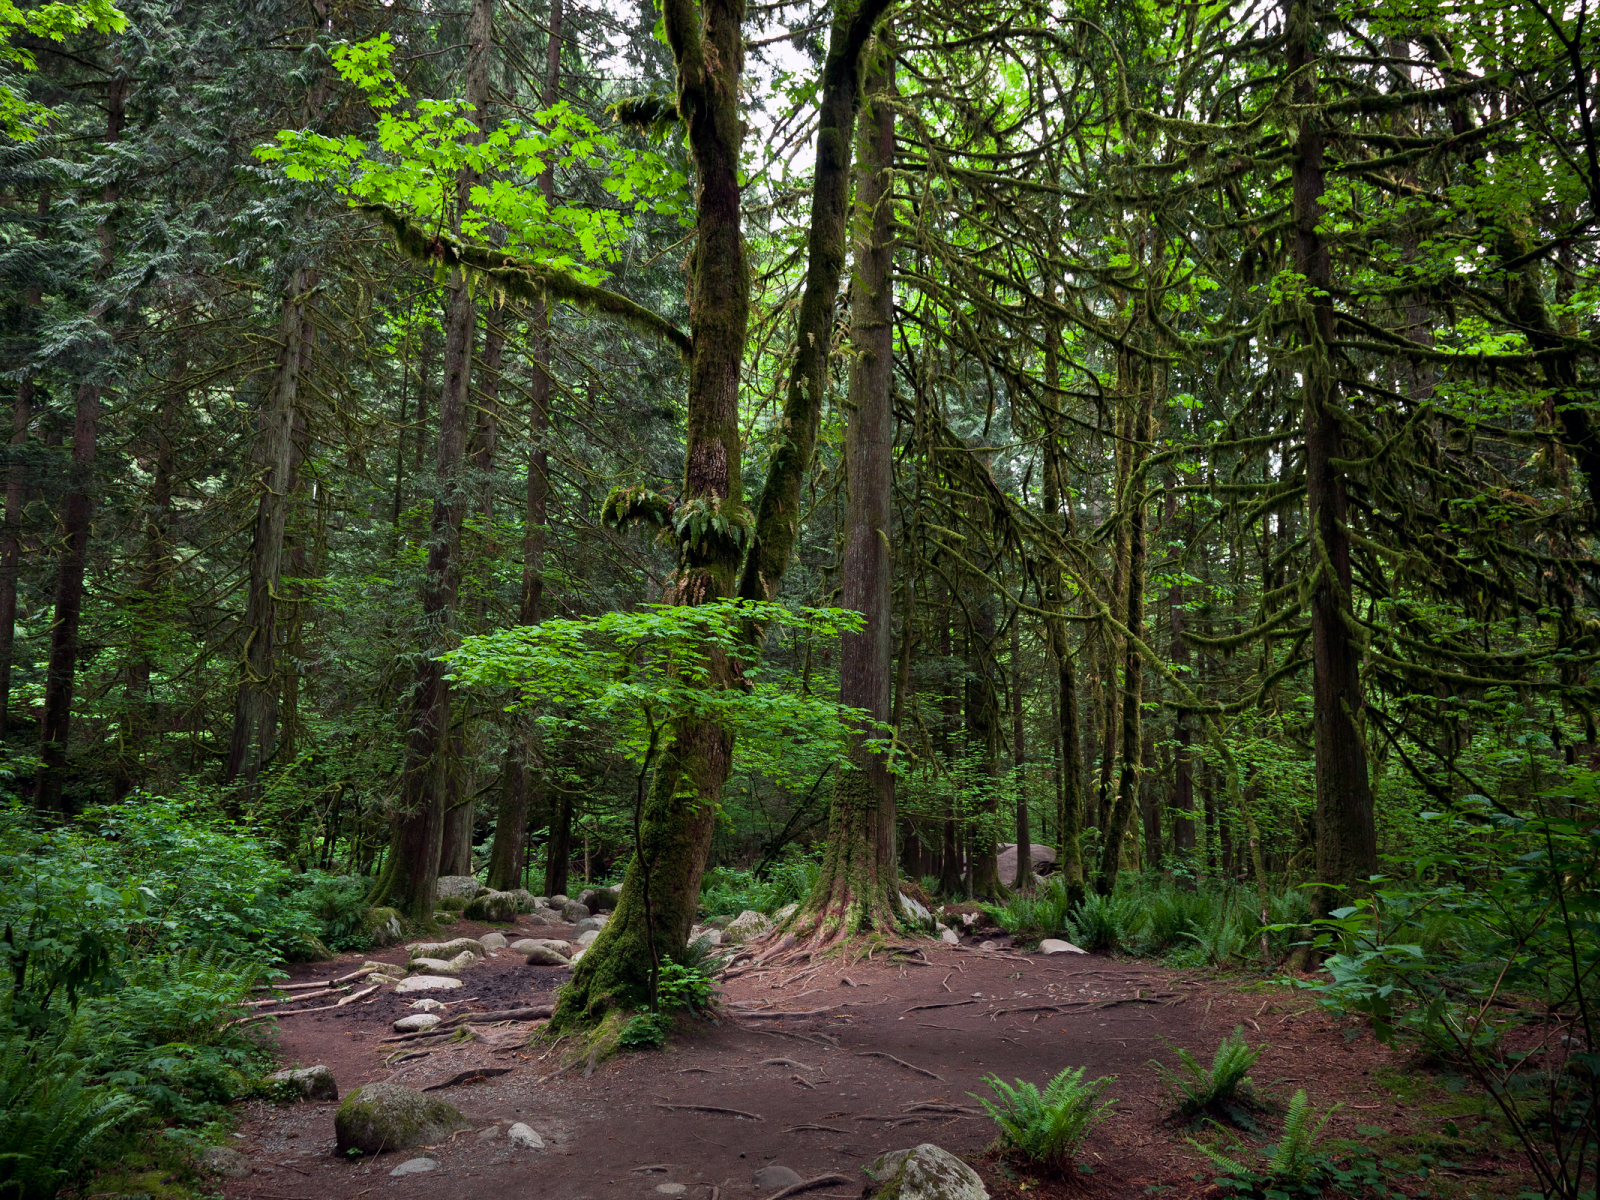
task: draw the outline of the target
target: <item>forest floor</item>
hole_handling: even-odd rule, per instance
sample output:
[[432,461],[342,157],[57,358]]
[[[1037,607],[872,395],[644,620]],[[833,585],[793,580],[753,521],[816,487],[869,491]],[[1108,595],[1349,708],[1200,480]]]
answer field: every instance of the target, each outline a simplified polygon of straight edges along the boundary
[[[1040,955],[921,941],[926,964],[882,958],[741,975],[724,983],[725,1018],[681,1028],[668,1047],[558,1071],[562,1048],[535,1041],[508,1049],[466,1042],[386,1067],[405,1047],[380,1044],[414,998],[383,990],[372,1001],[280,1020],[277,1035],[284,1066],[330,1066],[344,1095],[361,1084],[386,1080],[426,1089],[482,1069],[507,1071],[434,1091],[458,1107],[474,1126],[440,1145],[345,1162],[334,1155],[334,1103],[244,1104],[233,1146],[251,1157],[252,1175],[224,1181],[226,1200],[354,1200],[367,1195],[455,1200],[511,1198],[765,1200],[782,1188],[754,1185],[756,1170],[782,1164],[807,1180],[834,1173],[850,1180],[805,1193],[819,1199],[861,1196],[864,1166],[885,1151],[933,1141],[977,1167],[995,1200],[1029,1197],[1219,1196],[1206,1163],[1168,1116],[1171,1105],[1150,1060],[1176,1061],[1167,1041],[1208,1060],[1218,1041],[1240,1025],[1250,1043],[1268,1045],[1252,1074],[1268,1106],[1256,1135],[1239,1135],[1252,1148],[1275,1142],[1279,1112],[1300,1086],[1322,1112],[1339,1102],[1324,1136],[1369,1147],[1394,1165],[1391,1196],[1513,1197],[1527,1182],[1519,1154],[1498,1140],[1482,1099],[1377,1046],[1360,1027],[1338,1025],[1306,996],[1281,986],[1094,955]],[[1042,1083],[1064,1068],[1083,1066],[1089,1079],[1109,1074],[1117,1112],[1091,1135],[1069,1180],[1036,1180],[987,1153],[995,1129],[971,1097],[987,1074]],[[457,1012],[550,1003],[567,969],[525,966],[520,955],[504,950],[465,972],[463,989],[435,994]],[[293,968],[293,982],[336,977],[367,957],[404,963],[407,951],[395,949]],[[519,1150],[503,1133],[515,1121],[542,1135],[544,1151]],[[438,1170],[394,1178],[392,1168],[422,1154],[437,1161]],[[509,936],[564,937],[565,928],[500,929]],[[460,920],[441,936],[477,936],[491,928]],[[1234,1156],[1256,1164],[1260,1156],[1242,1147]]]

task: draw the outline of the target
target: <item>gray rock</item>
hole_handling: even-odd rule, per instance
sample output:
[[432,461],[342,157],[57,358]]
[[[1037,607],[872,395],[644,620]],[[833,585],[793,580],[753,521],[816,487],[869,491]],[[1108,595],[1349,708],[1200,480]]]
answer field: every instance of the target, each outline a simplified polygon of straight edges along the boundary
[[510,1143],[519,1147],[532,1150],[543,1150],[545,1144],[540,1134],[525,1123],[518,1122],[511,1125],[507,1132],[507,1136]]
[[928,927],[933,921],[931,912],[917,900],[902,892],[900,896],[903,909],[920,927]]
[[1060,939],[1045,939],[1040,942],[1039,950],[1042,954],[1049,955],[1066,953],[1075,954],[1086,954],[1087,952],[1071,943]]
[[478,964],[481,960],[480,955],[464,950],[450,960],[450,966],[458,971],[464,971]]
[[434,924],[446,926],[456,923],[459,919],[459,914],[452,911],[445,910],[443,911],[435,911],[433,915]]
[[401,941],[405,932],[404,922],[401,914],[393,907],[377,907],[368,910],[364,919],[365,931],[374,945],[381,947],[393,945]]
[[892,1151],[881,1156],[867,1169],[867,1173],[878,1185],[878,1190],[873,1193],[875,1200],[990,1200],[987,1191],[977,1173],[950,1153],[931,1143],[925,1143],[908,1150]]
[[594,913],[613,912],[620,900],[620,887],[612,888],[589,888],[578,896],[578,902],[583,904]]
[[474,876],[442,876],[437,879],[436,890],[436,900],[454,899],[470,900],[486,889]]
[[504,893],[516,898],[519,913],[531,913],[538,905],[540,898],[533,896],[526,888],[517,888]]
[[229,1178],[248,1178],[253,1170],[249,1157],[237,1150],[228,1147],[216,1146],[207,1149],[202,1156],[203,1163],[214,1172]]
[[390,1177],[400,1177],[428,1172],[438,1169],[439,1165],[437,1161],[427,1157],[421,1157],[408,1160],[389,1172]]
[[709,917],[705,923],[706,927],[721,931],[726,929],[735,918],[725,915]]
[[959,944],[960,938],[952,929],[946,928],[942,928],[939,933],[939,937],[942,942],[951,945]]
[[508,944],[506,936],[496,931],[484,935],[477,940],[487,950],[505,949]]
[[445,1007],[444,1003],[435,999],[426,997],[409,1003],[408,1007],[419,1012],[428,1012]]
[[565,966],[570,965],[570,958],[547,945],[536,945],[525,954],[525,964],[535,966]]
[[415,943],[408,948],[413,959],[428,958],[448,960],[464,952],[469,952],[480,958],[486,954],[485,948],[477,938],[462,937],[443,942]]
[[481,1141],[487,1141],[495,1139],[502,1133],[500,1125],[496,1124],[477,1131],[476,1138]]
[[739,944],[761,935],[771,927],[772,919],[755,910],[747,910],[727,926],[723,933],[723,943]]
[[550,926],[557,923],[557,917],[547,912],[543,913],[536,912],[523,918],[523,922],[529,926],[540,927]]
[[[409,970],[413,972],[422,972],[434,974],[457,974],[462,968],[453,960],[446,960],[428,957],[422,957],[411,960],[409,964]],[[475,963],[477,959],[472,959],[468,965]]]
[[582,948],[586,949],[593,944],[600,934],[600,930],[590,929],[578,935],[575,942]]
[[803,1177],[789,1167],[774,1163],[762,1167],[752,1174],[752,1182],[758,1189],[781,1189],[803,1182]]
[[548,906],[559,911],[559,909],[569,902],[569,898],[565,894],[557,893],[548,898]]
[[399,1019],[393,1023],[394,1031],[401,1033],[418,1032],[433,1028],[441,1022],[441,1018],[431,1013],[419,1012]]
[[800,907],[798,901],[784,906],[777,910],[773,915],[773,919],[775,923],[781,923],[788,920],[798,911]]
[[332,1071],[325,1065],[316,1065],[312,1067],[282,1070],[268,1077],[271,1081],[282,1086],[285,1091],[292,1090],[304,1099],[330,1101],[339,1099],[339,1090]]
[[569,901],[561,907],[560,914],[563,921],[574,924],[592,915],[588,907],[576,901]]
[[708,947],[720,947],[722,943],[722,931],[714,929],[702,929],[691,933],[690,944],[699,944],[703,943]]
[[[1009,888],[1015,879],[1018,862],[1018,849],[1015,843],[1002,845],[997,854],[997,863],[1000,881]],[[1055,869],[1057,856],[1055,850],[1049,846],[1030,842],[1030,855],[1035,875],[1045,874]]]
[[519,913],[518,897],[510,893],[488,891],[468,903],[462,914],[465,919],[501,924],[514,923]]
[[399,982],[395,988],[395,993],[403,995],[427,990],[454,989],[462,986],[462,981],[456,978],[433,975],[414,975]]
[[575,932],[580,935],[591,930],[598,931],[604,928],[609,918],[603,915],[598,915],[582,919],[575,925]]
[[687,1191],[687,1185],[674,1182],[658,1184],[653,1191],[659,1194],[669,1196],[683,1196]]
[[342,1103],[335,1116],[336,1144],[341,1155],[353,1151],[369,1154],[440,1142],[452,1133],[469,1125],[455,1107],[442,1099],[394,1083],[376,1083],[357,1088]]

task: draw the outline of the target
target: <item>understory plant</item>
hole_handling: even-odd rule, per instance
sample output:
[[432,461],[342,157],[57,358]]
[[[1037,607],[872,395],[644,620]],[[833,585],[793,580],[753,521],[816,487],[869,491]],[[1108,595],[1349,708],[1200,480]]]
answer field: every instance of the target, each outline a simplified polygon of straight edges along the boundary
[[1103,896],[1091,891],[1084,898],[1081,904],[1064,919],[1063,928],[1071,941],[1086,951],[1112,950],[1122,946],[1136,917],[1138,901],[1134,896]]
[[1245,1114],[1233,1111],[1242,1103],[1249,1104],[1253,1098],[1253,1085],[1248,1073],[1265,1048],[1252,1048],[1244,1041],[1241,1025],[1217,1047],[1209,1068],[1203,1066],[1189,1050],[1167,1043],[1178,1059],[1179,1067],[1175,1070],[1155,1060],[1151,1060],[1176,1105],[1176,1116],[1185,1121],[1191,1121],[1203,1114],[1225,1115],[1248,1127],[1251,1123]]
[[1193,1139],[1188,1140],[1224,1173],[1214,1181],[1218,1186],[1232,1189],[1239,1194],[1271,1200],[1288,1200],[1292,1195],[1321,1196],[1331,1172],[1331,1162],[1315,1148],[1324,1125],[1341,1105],[1336,1104],[1313,1125],[1314,1114],[1304,1089],[1299,1089],[1290,1102],[1279,1143],[1263,1151],[1265,1166],[1258,1171]]
[[971,1092],[999,1128],[998,1145],[1035,1165],[1059,1172],[1069,1163],[1091,1130],[1111,1114],[1116,1100],[1096,1103],[1113,1077],[1102,1077],[1088,1083],[1083,1082],[1084,1067],[1064,1069],[1041,1090],[1033,1083],[1018,1078],[1012,1087],[993,1074],[983,1079],[995,1097],[994,1101]]

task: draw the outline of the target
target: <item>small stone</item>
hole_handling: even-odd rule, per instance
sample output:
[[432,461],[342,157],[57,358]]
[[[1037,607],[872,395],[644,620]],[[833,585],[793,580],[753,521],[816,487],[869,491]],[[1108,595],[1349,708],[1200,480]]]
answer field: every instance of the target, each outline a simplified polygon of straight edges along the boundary
[[543,1150],[545,1146],[544,1142],[540,1134],[525,1123],[518,1122],[511,1125],[507,1132],[507,1137],[511,1144],[530,1150]]
[[1086,951],[1069,942],[1058,939],[1045,939],[1040,942],[1039,950],[1042,954],[1049,955],[1066,953],[1075,954],[1086,954]]
[[679,1196],[684,1195],[687,1191],[687,1185],[680,1183],[669,1183],[658,1184],[654,1189],[656,1193],[669,1196]]
[[588,951],[588,947],[581,947],[572,955],[569,961],[569,965],[576,965]]
[[[368,960],[362,964],[362,969],[372,972],[375,977],[380,976],[391,979],[400,977],[405,974],[405,968],[397,964]],[[384,980],[380,979],[376,981],[382,982]]]
[[547,945],[536,945],[526,952],[525,959],[526,964],[532,966],[567,966],[572,960]]
[[388,1173],[392,1177],[399,1177],[429,1172],[437,1169],[439,1165],[438,1161],[425,1157],[420,1157],[403,1162]]
[[793,902],[778,909],[773,915],[773,921],[776,923],[781,923],[790,919],[799,909],[799,902]]
[[469,952],[479,959],[486,955],[486,949],[478,939],[467,937],[461,937],[442,942],[414,943],[408,947],[412,959],[428,958],[446,960],[459,956],[463,952]]
[[313,1100],[337,1100],[340,1096],[333,1072],[325,1065],[317,1065],[313,1067],[281,1070],[269,1077],[271,1081],[297,1093],[302,1098]]
[[215,1172],[229,1178],[247,1178],[253,1173],[250,1159],[240,1151],[226,1147],[217,1146],[208,1148],[201,1157],[205,1165]]
[[461,979],[431,975],[415,975],[399,982],[395,989],[396,994],[408,994],[427,990],[454,989],[462,986]]
[[690,944],[704,944],[708,947],[720,947],[722,943],[722,931],[714,929],[704,929],[691,934]]
[[952,945],[959,944],[959,936],[952,929],[946,928],[942,928],[939,935],[941,941],[947,944]]
[[546,913],[534,913],[523,918],[524,923],[531,926],[540,927],[553,925],[557,923],[555,919],[550,915]]
[[927,908],[918,901],[902,891],[900,897],[904,911],[917,922],[919,926],[926,927],[932,920],[932,915]]
[[978,949],[981,951],[993,951],[999,948],[996,942],[992,940],[985,940],[979,944]]
[[790,1187],[803,1181],[802,1177],[792,1169],[786,1166],[774,1163],[762,1167],[753,1174],[752,1183],[758,1188],[769,1189]]
[[441,1018],[431,1013],[415,1013],[415,1014],[401,1018],[394,1022],[393,1028],[396,1032],[403,1033],[425,1031],[441,1023]]
[[497,931],[493,931],[484,935],[477,940],[485,949],[492,950],[507,948],[508,943],[505,935]]
[[410,1003],[408,1007],[419,1012],[426,1013],[445,1007],[444,1003],[432,998],[423,998]]

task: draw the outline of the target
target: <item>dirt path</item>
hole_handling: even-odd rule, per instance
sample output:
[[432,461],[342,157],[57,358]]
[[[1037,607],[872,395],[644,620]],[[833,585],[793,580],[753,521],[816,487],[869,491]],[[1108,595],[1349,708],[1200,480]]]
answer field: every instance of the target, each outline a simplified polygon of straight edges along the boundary
[[[1111,1074],[1119,1111],[1090,1138],[1081,1160],[1095,1173],[1030,1195],[1202,1195],[1197,1156],[1163,1120],[1168,1104],[1149,1059],[1173,1060],[1161,1038],[1206,1055],[1236,1026],[1271,1046],[1252,1073],[1262,1091],[1283,1099],[1302,1086],[1320,1107],[1344,1101],[1328,1131],[1354,1137],[1357,1125],[1409,1133],[1413,1122],[1369,1073],[1388,1057],[1366,1038],[1349,1043],[1309,1001],[1276,988],[1254,991],[1146,963],[1076,955],[1030,956],[923,943],[927,964],[881,960],[739,976],[723,985],[730,1017],[718,1026],[703,1024],[663,1051],[627,1054],[593,1068],[554,1073],[558,1055],[541,1046],[500,1051],[477,1043],[385,1065],[398,1048],[378,1044],[413,1000],[385,990],[369,1002],[279,1022],[284,1065],[328,1064],[344,1093],[382,1079],[426,1089],[477,1067],[510,1071],[441,1090],[475,1125],[439,1146],[346,1163],[333,1157],[335,1104],[249,1105],[235,1146],[252,1157],[255,1173],[226,1183],[227,1200],[352,1200],[367,1195],[463,1200],[535,1197],[593,1200],[681,1195],[693,1200],[766,1197],[780,1189],[751,1183],[757,1168],[780,1163],[807,1179],[836,1172],[857,1181],[806,1193],[814,1197],[859,1197],[862,1167],[882,1152],[930,1140],[959,1155],[978,1156],[994,1135],[971,1097],[987,1073],[1041,1083],[1065,1067],[1084,1066],[1088,1078]],[[462,990],[436,994],[459,1010],[492,1010],[550,1001],[566,970],[524,966],[520,956],[504,951],[466,972]],[[504,1129],[523,1121],[542,1135],[547,1149],[534,1153],[508,1145]],[[296,970],[297,979],[334,978],[366,955]],[[387,1173],[401,1162],[424,1153],[441,1169],[399,1179]],[[1003,1168],[979,1162],[995,1197],[1018,1194]],[[448,936],[475,936],[489,928],[459,922]],[[535,936],[564,936],[565,929],[529,930]],[[375,957],[404,962],[404,949]]]

